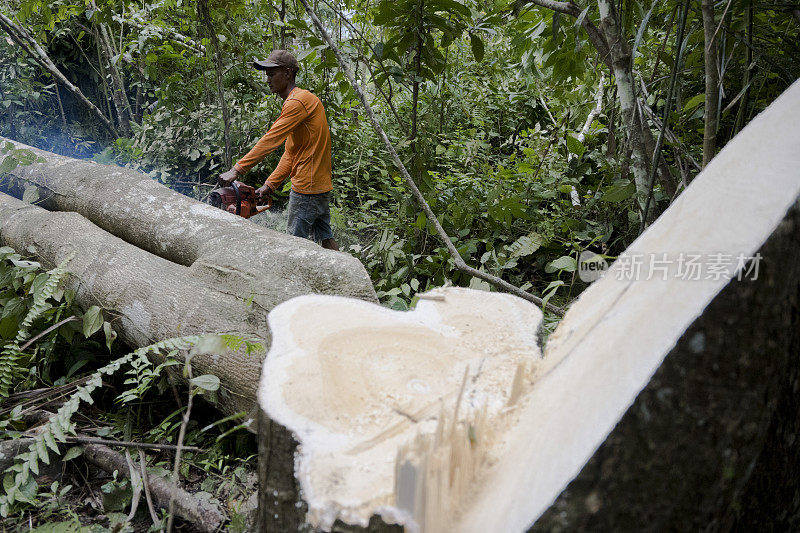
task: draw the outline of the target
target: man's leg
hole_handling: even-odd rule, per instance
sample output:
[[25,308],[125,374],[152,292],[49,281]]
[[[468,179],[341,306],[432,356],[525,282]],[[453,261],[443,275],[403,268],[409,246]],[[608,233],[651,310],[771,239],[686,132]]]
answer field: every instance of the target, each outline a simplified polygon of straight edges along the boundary
[[321,243],[324,248],[339,251],[339,248],[337,243],[335,239],[334,238],[330,238],[322,241]]
[[291,189],[288,210],[287,233],[299,237],[308,239],[312,229],[313,213],[309,211],[309,207],[314,207],[309,205],[309,198]]
[[313,225],[314,239],[319,242],[324,248],[338,251],[339,247],[333,235],[332,229],[330,225],[330,200],[331,192],[317,196],[317,215]]

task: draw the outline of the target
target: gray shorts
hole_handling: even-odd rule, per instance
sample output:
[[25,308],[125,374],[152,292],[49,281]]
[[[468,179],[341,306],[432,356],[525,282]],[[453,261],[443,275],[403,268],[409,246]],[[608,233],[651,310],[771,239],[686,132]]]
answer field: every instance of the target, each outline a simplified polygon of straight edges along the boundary
[[331,192],[316,194],[302,194],[291,190],[288,208],[288,215],[287,232],[292,235],[305,238],[310,238],[318,242],[333,238],[333,234],[330,224],[330,202]]

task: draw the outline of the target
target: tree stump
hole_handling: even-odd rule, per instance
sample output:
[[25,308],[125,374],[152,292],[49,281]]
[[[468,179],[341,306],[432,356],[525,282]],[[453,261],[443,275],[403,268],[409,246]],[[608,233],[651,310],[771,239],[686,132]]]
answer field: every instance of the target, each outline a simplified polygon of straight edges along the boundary
[[[671,206],[573,305],[548,342],[542,362],[524,338],[507,333],[508,343],[496,356],[522,355],[514,363],[532,370],[497,375],[486,389],[485,408],[478,401],[460,413],[452,402],[448,409],[406,413],[408,422],[399,434],[391,418],[369,426],[363,419],[371,397],[351,412],[340,400],[363,391],[384,390],[386,405],[394,401],[395,381],[417,371],[425,375],[446,356],[449,337],[465,344],[462,363],[497,343],[486,331],[476,335],[484,344],[470,344],[475,332],[470,323],[523,324],[535,330],[535,320],[521,321],[512,303],[497,311],[492,294],[466,296],[455,305],[468,317],[454,332],[417,333],[428,360],[412,349],[403,354],[404,328],[416,319],[431,329],[448,324],[447,310],[422,299],[416,311],[384,317],[346,300],[320,296],[288,301],[269,315],[274,341],[263,372],[259,399],[266,416],[285,426],[298,443],[294,471],[301,489],[291,516],[295,521],[307,504],[310,526],[335,530],[382,531],[397,523],[408,531],[525,531],[538,519],[536,530],[723,529],[746,527],[774,509],[776,524],[794,525],[800,501],[792,475],[800,455],[796,448],[798,367],[800,257],[797,202],[800,194],[800,81],[734,138]],[[465,389],[453,381],[453,365],[438,371],[442,404]],[[349,370],[404,356],[408,366],[382,373]],[[373,443],[389,433],[393,443],[360,464],[355,458]],[[343,395],[323,402],[315,389],[330,385],[316,376],[329,376]],[[788,509],[760,491],[767,486],[793,501]],[[382,484],[366,480],[378,464],[394,466],[381,471]],[[486,419],[480,418],[498,398],[506,404]],[[359,377],[352,384],[335,377],[350,371]],[[362,339],[357,348],[338,341],[349,336]],[[308,382],[291,379],[301,368],[307,370]],[[262,518],[269,532],[274,514]],[[550,511],[542,515],[574,477]],[[447,291],[425,296],[451,298]],[[347,440],[361,431],[361,443]],[[372,490],[349,490],[362,484]]]

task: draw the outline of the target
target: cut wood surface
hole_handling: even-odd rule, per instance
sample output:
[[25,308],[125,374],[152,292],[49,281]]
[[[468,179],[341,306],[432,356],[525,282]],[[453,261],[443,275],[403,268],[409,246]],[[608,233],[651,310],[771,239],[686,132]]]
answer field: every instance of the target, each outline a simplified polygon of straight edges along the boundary
[[[508,295],[448,287],[425,293],[413,312],[399,312],[356,300],[312,295],[294,299],[277,307],[268,317],[275,339],[265,366],[258,397],[272,420],[292,430],[302,446],[296,467],[313,526],[329,529],[337,519],[366,526],[376,508],[387,522],[432,524],[448,518],[451,502],[457,502],[483,461],[490,460],[494,436],[503,426],[514,422],[514,403],[533,381],[540,355],[536,334],[543,314],[533,303]],[[466,418],[470,424],[452,422]]]
[[[292,431],[299,444],[296,471],[311,523],[325,528],[344,523],[366,527],[369,514],[380,515],[386,523],[404,523],[409,531],[526,531],[594,454],[685,332],[744,265],[772,235],[785,240],[786,234],[774,231],[800,196],[800,83],[796,83],[730,142],[677,200],[572,307],[549,341],[544,358],[534,374],[523,374],[526,387],[519,388],[513,373],[500,373],[483,394],[487,411],[504,401],[514,408],[491,413],[492,431],[485,430],[480,399],[460,413],[450,398],[460,396],[457,376],[465,371],[440,369],[432,362],[448,352],[447,333],[431,324],[448,325],[444,310],[451,291],[444,292],[444,304],[422,298],[416,310],[407,314],[374,311],[361,302],[319,297],[291,300],[269,315],[275,341],[265,364],[259,397],[264,412]],[[391,403],[403,395],[393,392],[416,375],[440,375],[433,392],[443,406],[427,413]],[[494,324],[515,320],[513,300],[505,300],[510,309],[494,309],[494,294],[480,293],[457,305],[461,313],[486,311]],[[782,255],[779,246],[795,240],[765,250],[762,267],[775,273],[796,272],[798,253]],[[468,326],[466,320],[449,338],[479,339],[488,348],[497,342],[492,332],[471,327],[485,325],[475,314]],[[498,357],[512,357],[515,365],[536,361],[535,350],[522,342],[516,351],[512,334]],[[418,333],[419,342],[409,344],[404,334],[422,316],[430,317],[425,326],[436,333]],[[488,447],[463,464],[466,476],[450,469],[461,448],[473,455],[482,444]],[[698,279],[685,271],[689,257],[698,256],[701,268]],[[308,328],[303,319],[317,309],[321,328]],[[783,277],[780,286],[796,292],[797,280]],[[394,430],[404,417],[407,427],[420,426],[400,435]],[[384,394],[381,414],[371,409],[378,393]],[[376,454],[362,462],[354,462],[353,454]],[[337,385],[338,396],[326,396],[327,385]],[[387,359],[404,363],[398,367],[381,364]],[[381,342],[355,341],[377,335]],[[786,319],[797,329],[797,313]],[[747,309],[735,309],[736,316],[746,316]],[[469,360],[470,350],[459,350]],[[660,415],[670,420],[670,410]]]

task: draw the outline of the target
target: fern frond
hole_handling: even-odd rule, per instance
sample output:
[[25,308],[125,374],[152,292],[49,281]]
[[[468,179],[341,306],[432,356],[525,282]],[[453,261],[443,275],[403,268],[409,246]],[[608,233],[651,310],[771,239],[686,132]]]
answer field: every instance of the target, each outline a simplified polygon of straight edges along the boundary
[[19,327],[15,339],[7,344],[0,353],[0,399],[7,397],[13,383],[22,370],[19,362],[23,355],[20,347],[30,336],[29,329],[33,322],[48,309],[48,300],[55,294],[64,278],[68,273],[66,269],[67,264],[74,258],[76,252],[72,252],[57,266],[46,273],[47,279],[40,288],[34,292],[32,305]]
[[48,448],[57,454],[61,454],[57,443],[65,443],[67,434],[76,435],[75,423],[70,420],[82,402],[93,403],[91,394],[102,385],[102,376],[114,374],[125,365],[132,364],[150,353],[159,353],[166,350],[185,350],[196,344],[202,338],[196,335],[163,340],[145,347],[139,348],[113,361],[94,372],[84,384],[80,386],[40,430],[26,452],[17,455],[14,464],[7,469],[3,480],[4,494],[0,495],[0,516],[7,517],[14,502],[34,503],[36,489],[31,490],[31,484],[35,483],[30,474],[38,475],[39,461],[49,464]]
[[47,310],[46,303],[56,292],[61,282],[68,273],[66,269],[67,264],[74,258],[76,252],[72,251],[58,266],[47,272],[48,277],[41,289],[35,292],[33,305],[22,322],[18,336],[24,331],[27,336],[27,330],[32,324],[43,312]]

